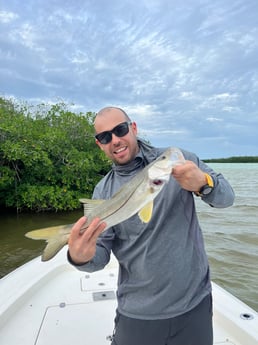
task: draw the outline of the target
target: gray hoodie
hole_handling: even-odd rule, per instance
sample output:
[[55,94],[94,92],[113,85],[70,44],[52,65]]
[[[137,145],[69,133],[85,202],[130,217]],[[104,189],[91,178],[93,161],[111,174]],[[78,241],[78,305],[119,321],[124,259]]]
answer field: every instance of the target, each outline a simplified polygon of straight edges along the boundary
[[[119,262],[119,273],[117,294],[118,306],[118,311],[125,316],[146,320],[171,318],[187,312],[199,304],[204,297],[211,292],[209,265],[205,251],[202,233],[198,221],[196,213],[193,193],[182,189],[173,176],[154,201],[154,206],[152,218],[148,224],[143,224],[137,215],[105,231],[98,239],[96,254],[92,260],[84,265],[76,267],[81,270],[91,272],[102,269],[109,262],[111,250]],[[108,199],[125,183],[147,164],[157,158],[165,149],[155,148],[139,140],[140,151],[132,162],[124,166],[113,165],[111,170],[96,186],[92,198]],[[222,175],[216,173],[199,159],[195,154],[182,150],[185,159],[193,161],[204,171],[212,175],[216,188],[208,195],[201,199],[211,206],[223,208],[232,205],[234,198],[234,192],[229,184]]]

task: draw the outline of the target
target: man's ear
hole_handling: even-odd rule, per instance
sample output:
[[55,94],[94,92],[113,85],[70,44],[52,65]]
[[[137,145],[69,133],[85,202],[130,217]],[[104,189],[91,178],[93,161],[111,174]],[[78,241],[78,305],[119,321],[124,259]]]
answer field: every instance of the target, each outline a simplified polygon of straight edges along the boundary
[[132,125],[132,127],[133,132],[136,136],[138,131],[137,129],[137,125],[136,122],[132,122],[131,127]]
[[95,140],[95,144],[96,142],[97,146],[99,146],[100,149],[103,150],[101,143],[96,139]]

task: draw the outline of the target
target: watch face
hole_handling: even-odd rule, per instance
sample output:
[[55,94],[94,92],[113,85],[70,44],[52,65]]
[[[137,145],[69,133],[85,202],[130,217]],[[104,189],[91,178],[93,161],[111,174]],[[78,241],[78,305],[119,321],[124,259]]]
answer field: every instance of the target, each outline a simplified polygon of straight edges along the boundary
[[204,185],[202,192],[200,192],[204,195],[208,195],[210,192],[211,194],[211,192],[213,188],[210,186],[206,185],[205,187]]

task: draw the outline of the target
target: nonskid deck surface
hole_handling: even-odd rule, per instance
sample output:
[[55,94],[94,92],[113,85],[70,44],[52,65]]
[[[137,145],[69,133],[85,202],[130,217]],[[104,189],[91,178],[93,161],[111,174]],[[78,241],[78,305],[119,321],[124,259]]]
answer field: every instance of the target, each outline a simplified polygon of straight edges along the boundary
[[[95,344],[99,345],[110,344],[110,340],[113,330],[113,321],[115,316],[116,302],[117,266],[113,263],[105,269],[91,274],[78,271],[66,262],[66,250],[64,249],[55,259],[42,263],[38,257],[0,280],[0,333],[1,345],[43,345],[56,344],[69,345],[73,343],[77,345]],[[218,286],[213,283],[214,315],[214,344],[227,345],[258,345],[258,314],[250,308]]]

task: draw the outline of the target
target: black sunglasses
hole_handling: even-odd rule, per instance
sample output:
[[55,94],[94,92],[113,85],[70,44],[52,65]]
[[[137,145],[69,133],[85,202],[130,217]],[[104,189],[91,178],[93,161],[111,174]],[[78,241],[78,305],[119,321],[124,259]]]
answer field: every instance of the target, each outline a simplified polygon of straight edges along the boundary
[[114,134],[118,137],[122,137],[129,133],[129,125],[133,124],[130,122],[123,122],[118,125],[111,130],[109,131],[105,131],[95,135],[95,138],[102,144],[107,144],[111,142],[112,138],[112,134]]

